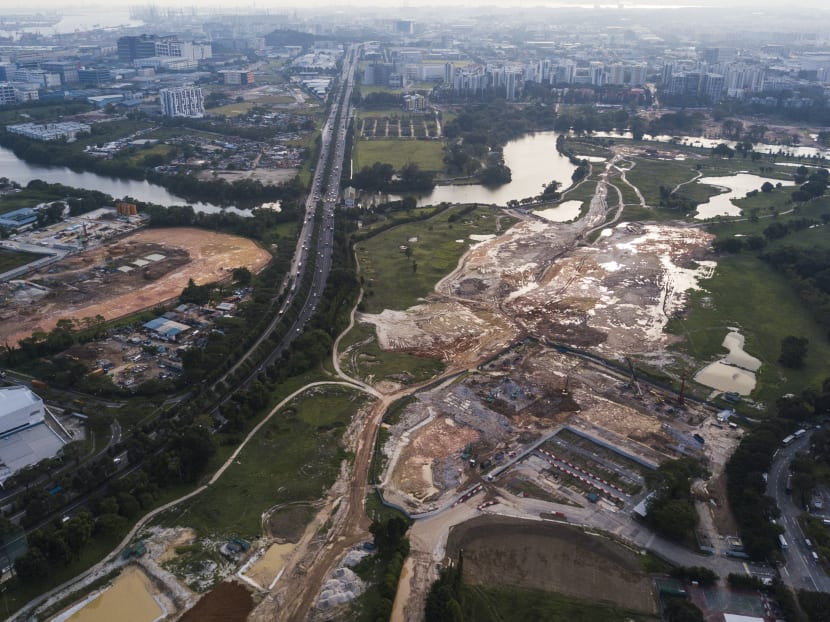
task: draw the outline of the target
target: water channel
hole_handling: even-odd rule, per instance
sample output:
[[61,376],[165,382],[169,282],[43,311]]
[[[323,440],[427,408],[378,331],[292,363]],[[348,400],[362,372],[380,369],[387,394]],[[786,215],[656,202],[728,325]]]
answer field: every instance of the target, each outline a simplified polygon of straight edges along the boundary
[[191,205],[195,211],[210,213],[225,211],[247,216],[251,212],[233,207],[224,208],[213,204],[201,202],[192,202],[171,193],[165,188],[159,185],[144,181],[102,176],[91,172],[79,172],[63,166],[47,166],[31,164],[20,159],[9,149],[0,147],[0,175],[24,186],[33,180],[38,179],[52,184],[57,183],[72,187],[95,190],[108,194],[117,199],[129,196],[141,201],[165,206],[178,205]]

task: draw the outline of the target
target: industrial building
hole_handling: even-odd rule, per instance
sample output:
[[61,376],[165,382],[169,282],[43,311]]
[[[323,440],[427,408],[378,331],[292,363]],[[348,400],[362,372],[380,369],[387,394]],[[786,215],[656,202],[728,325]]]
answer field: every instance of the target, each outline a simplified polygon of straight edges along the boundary
[[168,319],[164,317],[159,317],[144,324],[143,327],[152,333],[156,338],[168,341],[176,341],[179,335],[191,329],[188,325]]
[[65,442],[45,422],[45,407],[42,399],[25,386],[0,388],[0,485],[17,471],[58,454]]
[[49,141],[63,139],[70,141],[74,140],[77,134],[83,132],[90,132],[91,128],[88,124],[75,122],[62,122],[58,123],[41,124],[27,123],[6,126],[6,130],[11,133],[21,135],[31,139],[43,141]]

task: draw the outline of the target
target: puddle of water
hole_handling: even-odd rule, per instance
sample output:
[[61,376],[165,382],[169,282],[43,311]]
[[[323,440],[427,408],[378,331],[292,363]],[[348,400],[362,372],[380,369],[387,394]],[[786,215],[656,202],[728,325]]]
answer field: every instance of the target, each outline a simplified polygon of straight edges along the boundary
[[537,215],[549,221],[556,222],[565,222],[573,220],[579,217],[582,206],[582,201],[570,200],[562,203],[557,206],[533,212]]
[[743,350],[745,339],[743,335],[738,332],[731,332],[725,337],[722,345],[729,350],[729,354],[724,360],[731,364],[753,372],[757,371],[761,365],[761,361]]
[[120,622],[152,622],[163,619],[168,613],[154,597],[155,590],[149,578],[138,567],[132,566],[125,569],[115,580],[110,587],[97,595],[90,596],[88,599],[55,618],[53,622],[111,622],[116,619]]
[[271,584],[276,578],[282,570],[290,554],[294,549],[296,545],[291,543],[275,544],[271,545],[264,555],[255,563],[251,567],[245,574],[251,579],[264,588],[269,588]]
[[728,350],[729,354],[721,360],[706,366],[695,376],[694,380],[703,385],[720,391],[735,392],[744,396],[749,395],[756,385],[756,372],[762,364],[760,360],[744,351],[745,337],[740,333],[732,329],[724,338],[722,346]]
[[707,366],[695,375],[694,380],[700,384],[718,390],[726,392],[735,392],[743,396],[749,395],[755,387],[756,383],[755,373],[718,361]]
[[774,185],[780,183],[784,186],[795,186],[794,182],[790,181],[764,177],[747,173],[739,173],[735,175],[720,177],[705,177],[698,179],[696,183],[726,189],[724,193],[711,197],[708,202],[699,204],[694,219],[702,220],[720,215],[737,216],[741,215],[741,208],[734,204],[731,200],[743,198],[752,190],[759,190],[764,183],[768,181]]

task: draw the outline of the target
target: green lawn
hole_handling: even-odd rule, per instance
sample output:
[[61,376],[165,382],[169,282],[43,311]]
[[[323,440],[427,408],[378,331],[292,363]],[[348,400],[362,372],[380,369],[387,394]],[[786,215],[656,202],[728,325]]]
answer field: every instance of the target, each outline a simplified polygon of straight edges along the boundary
[[333,482],[346,455],[340,444],[340,439],[362,398],[355,392],[339,387],[325,387],[311,390],[288,405],[262,428],[218,481],[202,494],[164,514],[158,521],[167,525],[185,525],[195,528],[200,534],[222,536],[238,534],[248,539],[261,535],[261,514],[274,505],[293,501],[318,500]]
[[387,163],[398,169],[409,163],[416,163],[422,170],[439,171],[443,169],[443,152],[444,140],[415,140],[406,138],[400,139],[363,139],[355,141],[354,156],[355,171],[359,170],[365,166],[370,166],[376,162]]
[[[746,253],[722,257],[719,261],[714,277],[701,283],[705,290],[691,292],[689,309],[685,316],[670,322],[669,331],[685,338],[676,348],[688,353],[700,362],[710,361],[726,353],[721,344],[730,327],[738,327],[746,339],[745,350],[763,362],[758,374],[758,384],[751,397],[770,405],[784,393],[798,393],[808,386],[818,387],[829,374],[830,348],[826,329],[816,323],[809,310],[800,302],[787,279],[756,256]],[[788,335],[803,336],[809,339],[809,349],[803,370],[784,369],[777,362],[780,352],[781,340]]]
[[207,112],[225,116],[236,116],[244,114],[250,111],[253,107],[257,105],[254,101],[245,101],[243,102],[237,102],[214,108],[208,109]]
[[465,619],[480,622],[523,622],[529,620],[544,620],[548,622],[617,622],[658,620],[658,617],[643,613],[619,608],[615,606],[597,601],[582,600],[560,594],[516,587],[501,586],[497,587],[464,585],[462,604]]
[[0,249],[0,273],[8,271],[27,264],[43,257],[44,256],[32,253],[11,251],[4,249]]
[[[405,309],[415,304],[432,290],[436,282],[455,268],[459,259],[470,245],[469,234],[495,234],[496,220],[493,209],[480,207],[451,223],[447,220],[464,208],[454,207],[423,221],[401,225],[359,243],[355,246],[365,284],[364,301],[368,312],[379,312],[385,309]],[[411,249],[411,257],[407,256],[401,245]],[[414,237],[418,238],[418,242],[409,242]],[[413,263],[417,263],[417,269],[413,270]]]

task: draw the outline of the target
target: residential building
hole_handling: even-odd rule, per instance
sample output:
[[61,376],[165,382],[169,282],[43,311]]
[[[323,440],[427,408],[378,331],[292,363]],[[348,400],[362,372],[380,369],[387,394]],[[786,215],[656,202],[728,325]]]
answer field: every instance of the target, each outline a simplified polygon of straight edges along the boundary
[[12,85],[7,82],[0,82],[0,106],[13,104],[17,103],[17,97],[15,89]]
[[162,114],[169,117],[200,117],[204,116],[204,98],[201,88],[190,86],[172,88],[159,90],[159,97],[161,106]]

